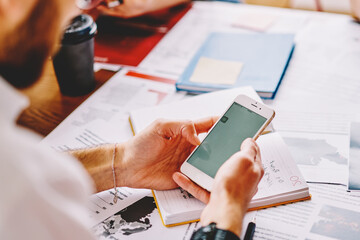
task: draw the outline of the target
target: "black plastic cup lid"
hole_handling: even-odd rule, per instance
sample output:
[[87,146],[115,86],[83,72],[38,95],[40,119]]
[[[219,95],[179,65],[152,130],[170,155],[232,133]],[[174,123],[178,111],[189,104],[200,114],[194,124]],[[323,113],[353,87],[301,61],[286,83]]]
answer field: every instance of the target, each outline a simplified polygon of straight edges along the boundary
[[71,23],[66,29],[62,40],[62,44],[77,44],[88,40],[92,38],[93,38],[96,33],[97,29],[97,26],[92,17],[88,15],[84,14],[83,14],[74,18]]

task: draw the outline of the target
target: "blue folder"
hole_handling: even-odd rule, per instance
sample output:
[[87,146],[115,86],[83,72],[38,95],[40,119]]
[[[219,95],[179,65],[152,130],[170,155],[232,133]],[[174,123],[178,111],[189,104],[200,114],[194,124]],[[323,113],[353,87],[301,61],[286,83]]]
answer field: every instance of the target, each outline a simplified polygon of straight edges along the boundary
[[[247,86],[253,86],[254,88],[262,98],[274,98],[290,59],[294,48],[294,34],[269,34],[263,33],[251,34],[229,33],[211,33],[207,39],[192,59],[179,79],[176,84],[176,90],[202,93],[234,87]],[[220,60],[241,62],[244,64],[235,84],[230,85],[190,82],[190,79],[195,69],[198,62],[201,57],[205,57]]]

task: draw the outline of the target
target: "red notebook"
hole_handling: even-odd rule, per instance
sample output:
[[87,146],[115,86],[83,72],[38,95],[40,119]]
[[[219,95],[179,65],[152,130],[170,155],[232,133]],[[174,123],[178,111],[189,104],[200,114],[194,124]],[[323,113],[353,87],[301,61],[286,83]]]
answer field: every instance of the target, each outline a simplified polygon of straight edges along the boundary
[[99,17],[97,21],[98,27],[98,34],[95,38],[95,61],[99,62],[133,66],[137,66],[165,35],[187,12],[191,8],[191,4],[184,4],[172,8],[156,12],[143,16],[130,19],[124,19],[105,16]]

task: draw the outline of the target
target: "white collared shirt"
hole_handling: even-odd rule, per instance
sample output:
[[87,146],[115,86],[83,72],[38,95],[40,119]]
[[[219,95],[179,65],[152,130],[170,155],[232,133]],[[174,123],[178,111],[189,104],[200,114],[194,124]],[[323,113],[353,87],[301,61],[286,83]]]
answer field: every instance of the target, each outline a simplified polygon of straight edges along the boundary
[[95,239],[88,226],[88,211],[86,206],[88,197],[92,190],[91,180],[79,162],[69,156],[61,154],[38,144],[41,139],[35,134],[16,125],[16,119],[27,103],[27,99],[18,92],[0,77],[0,239],[32,239],[36,240],[49,239]]

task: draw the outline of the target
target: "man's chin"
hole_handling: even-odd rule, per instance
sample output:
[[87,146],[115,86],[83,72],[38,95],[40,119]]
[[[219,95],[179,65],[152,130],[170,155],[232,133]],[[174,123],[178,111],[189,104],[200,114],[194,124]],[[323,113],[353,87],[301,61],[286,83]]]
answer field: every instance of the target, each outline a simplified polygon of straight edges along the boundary
[[26,20],[21,24],[12,32],[7,34],[1,43],[1,47],[3,51],[0,61],[0,75],[17,88],[24,88],[28,87],[38,80],[42,73],[46,62],[50,55],[54,52],[55,44],[58,43],[61,35],[58,5],[61,1],[38,0],[38,2]]

